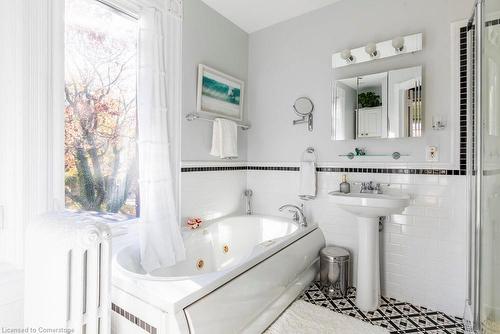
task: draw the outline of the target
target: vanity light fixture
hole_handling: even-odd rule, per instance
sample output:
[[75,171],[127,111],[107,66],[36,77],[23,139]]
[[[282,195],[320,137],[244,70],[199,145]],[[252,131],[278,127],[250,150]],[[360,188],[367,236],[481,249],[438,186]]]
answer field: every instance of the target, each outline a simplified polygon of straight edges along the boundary
[[350,63],[354,62],[354,58],[351,53],[351,50],[347,49],[345,49],[341,51],[341,58],[345,60],[347,62],[345,63]]
[[368,43],[365,48],[365,52],[372,58],[374,58],[378,56],[377,45],[374,43]]
[[404,38],[400,36],[393,38],[392,43],[392,45],[396,52],[402,52],[404,48]]
[[338,68],[386,58],[406,54],[411,54],[422,50],[422,45],[423,33],[416,33],[416,34],[401,36],[397,36],[391,39],[375,43],[376,42],[371,42],[360,47],[354,48],[348,47],[348,48],[335,53],[332,56],[332,68]]

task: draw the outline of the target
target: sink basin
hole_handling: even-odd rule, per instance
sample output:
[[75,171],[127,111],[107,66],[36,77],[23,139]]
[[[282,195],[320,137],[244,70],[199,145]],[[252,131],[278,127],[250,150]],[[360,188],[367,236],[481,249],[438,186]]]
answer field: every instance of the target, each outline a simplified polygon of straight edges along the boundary
[[409,205],[410,201],[409,196],[405,195],[393,195],[364,193],[353,193],[345,194],[338,191],[334,191],[329,193],[332,197],[331,198],[336,205],[356,216],[370,218],[376,218],[400,213]]
[[356,306],[361,310],[367,312],[374,311],[379,307],[380,301],[380,278],[379,255],[379,217],[402,213],[405,208],[410,204],[410,198],[406,195],[394,195],[363,193],[353,193],[345,194],[338,191],[334,191],[329,193],[332,202],[340,208],[356,216],[358,224],[358,249]]

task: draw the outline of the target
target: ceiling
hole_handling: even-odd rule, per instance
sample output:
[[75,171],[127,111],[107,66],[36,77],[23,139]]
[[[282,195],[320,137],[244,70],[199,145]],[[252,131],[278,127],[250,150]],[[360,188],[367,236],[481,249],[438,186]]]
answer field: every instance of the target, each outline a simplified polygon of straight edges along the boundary
[[306,13],[336,2],[341,0],[201,0],[205,3],[248,33],[251,33],[289,19]]

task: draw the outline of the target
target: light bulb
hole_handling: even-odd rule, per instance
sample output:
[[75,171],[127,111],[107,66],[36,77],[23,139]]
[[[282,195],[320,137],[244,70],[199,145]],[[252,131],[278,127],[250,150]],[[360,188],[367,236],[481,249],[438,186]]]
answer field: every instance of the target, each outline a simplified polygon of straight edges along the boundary
[[404,38],[400,36],[396,37],[392,40],[392,45],[397,53],[403,51],[404,47]]
[[343,49],[345,50],[342,50],[340,55],[342,59],[343,59],[348,63],[350,63],[354,61],[354,58],[351,53],[351,50],[347,49]]
[[369,57],[373,57],[371,58],[377,57],[378,53],[375,43],[368,43],[365,48],[365,52],[371,56]]

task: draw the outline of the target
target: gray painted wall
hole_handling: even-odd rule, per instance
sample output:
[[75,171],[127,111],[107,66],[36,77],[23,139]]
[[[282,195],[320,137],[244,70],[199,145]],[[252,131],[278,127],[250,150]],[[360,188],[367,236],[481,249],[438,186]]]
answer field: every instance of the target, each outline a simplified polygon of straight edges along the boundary
[[[247,82],[248,64],[248,34],[240,29],[232,23],[199,0],[184,0],[183,36],[183,115],[196,111],[197,66],[201,63],[243,80]],[[211,146],[212,130],[212,124],[201,120],[189,122],[182,118],[182,161],[192,161],[221,160],[209,155]],[[247,133],[239,130],[238,139],[239,160],[247,160]]]
[[[253,128],[248,133],[248,161],[297,161],[302,151],[308,146],[315,146],[321,161],[345,161],[337,155],[351,151],[356,147],[363,147],[372,153],[388,153],[395,151],[412,154],[406,161],[418,163],[425,161],[425,146],[430,145],[439,146],[440,163],[454,164],[457,154],[450,154],[452,146],[454,114],[459,111],[451,111],[450,23],[468,17],[474,0],[345,0],[257,32],[250,35],[249,57],[248,116]],[[405,139],[365,140],[336,142],[330,141],[331,127],[331,86],[333,80],[362,74],[373,73],[423,64],[424,83],[425,133],[423,138]],[[356,48],[371,42],[385,41],[399,35],[417,33],[424,32],[424,51],[411,55],[405,55],[332,70],[331,65],[331,55],[345,48]],[[316,105],[315,113],[314,132],[309,133],[304,125],[292,126],[291,121],[296,118],[291,107],[294,100],[301,95],[310,96]],[[450,126],[444,131],[431,131],[431,114],[446,114]]]

